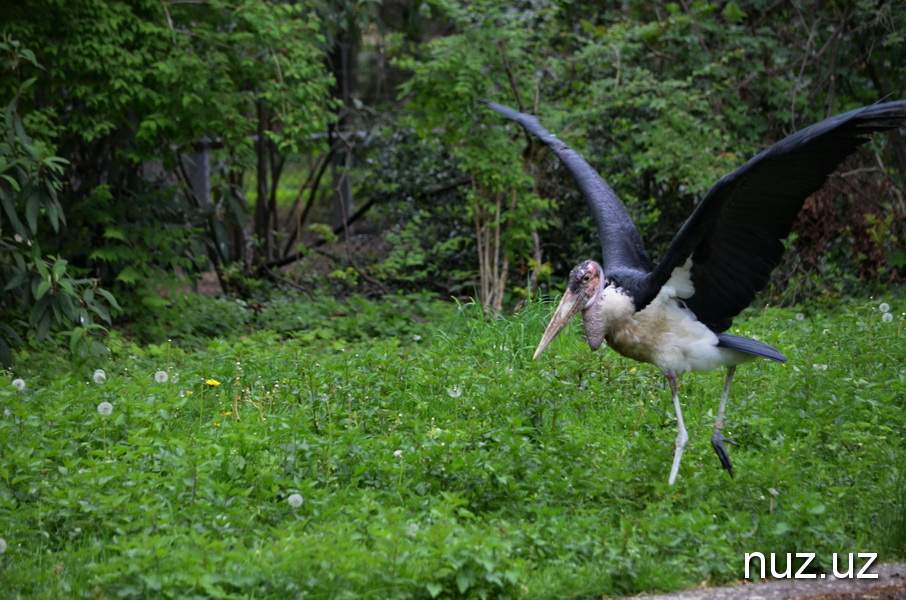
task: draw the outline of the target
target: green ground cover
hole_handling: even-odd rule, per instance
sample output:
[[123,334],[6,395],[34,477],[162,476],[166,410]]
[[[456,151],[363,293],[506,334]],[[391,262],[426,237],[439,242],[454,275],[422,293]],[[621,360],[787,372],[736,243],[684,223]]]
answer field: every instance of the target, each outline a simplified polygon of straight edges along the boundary
[[300,302],[270,305],[257,315],[232,303],[194,300],[158,316],[160,329],[184,333],[204,325],[218,337],[138,345],[115,338],[104,361],[70,362],[53,354],[23,356],[18,371],[0,379],[0,555],[0,598],[569,598],[675,589],[742,578],[744,552],[818,552],[817,566],[830,569],[832,553],[877,552],[887,561],[906,556],[906,328],[903,297],[839,301],[833,308],[750,310],[737,320],[733,330],[781,348],[791,359],[785,366],[761,360],[740,369],[729,401],[726,432],[741,445],[730,448],[736,479],[723,472],[708,443],[723,376],[719,373],[686,375],[680,387],[690,439],[676,486],[666,485],[675,431],[669,393],[657,369],[620,358],[610,351],[590,352],[574,324],[538,362],[529,359],[553,306],[536,302],[512,318],[488,320],[474,304],[460,307],[399,303],[386,309],[370,302],[322,307]]

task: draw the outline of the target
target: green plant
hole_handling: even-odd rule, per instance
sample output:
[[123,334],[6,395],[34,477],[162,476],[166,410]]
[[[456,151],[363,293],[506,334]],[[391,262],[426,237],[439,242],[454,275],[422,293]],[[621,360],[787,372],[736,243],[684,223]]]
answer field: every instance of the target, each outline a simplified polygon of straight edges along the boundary
[[[242,195],[245,171],[258,168],[266,192],[276,190],[286,156],[321,149],[322,142],[313,135],[327,127],[329,77],[322,62],[320,26],[312,3],[275,4],[259,0],[165,5],[146,0],[124,5],[91,0],[75,6],[41,1],[28,7],[9,7],[0,32],[16,36],[26,47],[41,48],[42,68],[25,66],[34,82],[18,98],[35,139],[55,147],[74,172],[58,196],[71,228],[69,237],[48,235],[45,251],[62,255],[72,265],[96,275],[138,312],[154,305],[159,287],[168,287],[176,270],[188,278],[205,263],[224,270],[233,263],[257,269],[275,253],[276,200],[266,193],[254,206]],[[0,81],[2,94],[15,93],[12,77]],[[252,223],[246,238],[246,225],[256,208],[264,212]]]
[[[49,145],[29,137],[18,111],[18,98],[36,82],[33,78],[22,82],[14,98],[6,105],[3,137],[0,148],[0,249],[0,312],[4,315],[0,328],[0,362],[7,367],[12,361],[12,350],[30,334],[40,343],[46,340],[53,330],[67,332],[71,352],[103,349],[88,336],[104,328],[97,321],[110,324],[110,308],[121,309],[114,297],[93,278],[79,277],[66,258],[46,254],[45,247],[51,234],[59,234],[65,227],[67,218],[57,196],[63,187],[62,178],[67,161],[54,155]],[[9,76],[18,77],[20,65],[25,63],[38,66],[32,51],[20,47],[19,42],[4,37],[0,44]]]
[[[560,598],[623,595],[739,580],[745,552],[816,552],[819,567],[830,566],[832,553],[878,552],[885,561],[902,559],[901,531],[904,414],[902,294],[895,290],[881,299],[854,298],[832,306],[747,310],[734,328],[784,349],[791,359],[786,367],[757,361],[742,368],[730,399],[726,430],[741,444],[731,450],[738,474],[731,480],[719,467],[708,443],[722,380],[702,373],[683,379],[690,444],[677,486],[664,481],[675,431],[660,374],[604,350],[592,354],[574,325],[558,338],[539,362],[530,356],[553,305],[532,301],[514,318],[493,318],[478,304],[463,304],[415,330],[399,313],[428,317],[437,313],[421,298],[400,297],[389,307],[362,298],[347,304],[282,299],[256,316],[284,329],[280,332],[245,327],[256,319],[211,298],[173,306],[189,324],[235,311],[248,319],[213,331],[215,338],[119,348],[100,364],[88,365],[45,354],[31,354],[19,369],[23,390],[0,379],[0,534],[8,548],[0,556],[0,596],[215,598],[254,596],[261,598]],[[323,337],[290,327],[294,312],[329,332]],[[97,411],[107,401],[110,415]]]

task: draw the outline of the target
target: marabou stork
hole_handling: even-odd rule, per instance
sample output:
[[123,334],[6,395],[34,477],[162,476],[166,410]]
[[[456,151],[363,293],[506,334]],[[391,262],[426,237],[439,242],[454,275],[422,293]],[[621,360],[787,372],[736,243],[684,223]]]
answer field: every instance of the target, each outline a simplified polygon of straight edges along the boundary
[[820,188],[842,160],[867,141],[866,134],[897,127],[897,120],[906,119],[906,101],[879,103],[825,119],[785,138],[718,181],[696,207],[656,265],[646,253],[638,229],[615,193],[583,158],[541,126],[537,118],[486,100],[488,107],[520,125],[547,145],[568,169],[590,207],[598,229],[603,261],[585,260],[569,273],[567,288],[534,353],[536,359],[573,317],[581,312],[587,342],[596,351],[604,341],[622,356],[656,365],[666,377],[672,393],[678,430],[668,483],[674,483],[688,438],[677,390],[677,382],[686,371],[707,371],[726,365],[727,371],[711,442],[722,465],[732,478],[734,470],[724,443],[735,443],[722,435],[725,406],[736,366],[760,356],[781,363],[787,360],[781,352],[761,342],[725,332],[733,320],[766,285],[783,252],[783,244],[806,198]]

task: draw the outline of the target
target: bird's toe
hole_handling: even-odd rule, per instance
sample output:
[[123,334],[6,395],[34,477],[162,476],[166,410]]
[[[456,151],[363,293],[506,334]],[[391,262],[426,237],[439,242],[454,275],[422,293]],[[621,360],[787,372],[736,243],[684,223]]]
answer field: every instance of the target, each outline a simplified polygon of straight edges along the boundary
[[728,443],[734,445],[738,445],[736,442],[723,436],[722,432],[715,428],[711,441],[713,447],[720,461],[723,468],[733,477],[733,466],[724,443]]

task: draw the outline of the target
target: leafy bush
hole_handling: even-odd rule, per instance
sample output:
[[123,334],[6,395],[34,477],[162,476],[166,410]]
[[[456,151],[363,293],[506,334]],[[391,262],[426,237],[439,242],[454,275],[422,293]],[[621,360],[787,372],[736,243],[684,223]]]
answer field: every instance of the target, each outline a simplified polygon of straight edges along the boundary
[[[6,366],[12,362],[12,349],[22,344],[29,333],[40,343],[54,331],[67,332],[70,350],[102,350],[99,344],[90,340],[87,335],[103,327],[95,322],[111,323],[110,308],[119,309],[116,299],[93,278],[79,277],[66,258],[46,254],[45,246],[51,230],[55,234],[64,230],[67,218],[57,196],[63,187],[62,176],[67,161],[54,155],[47,145],[30,137],[17,110],[19,96],[35,83],[33,78],[23,82],[5,110],[4,138],[0,145],[0,243],[0,323],[0,363]],[[20,64],[27,63],[38,67],[33,52],[23,48],[15,41],[4,39],[0,44],[7,76],[18,77]]]

